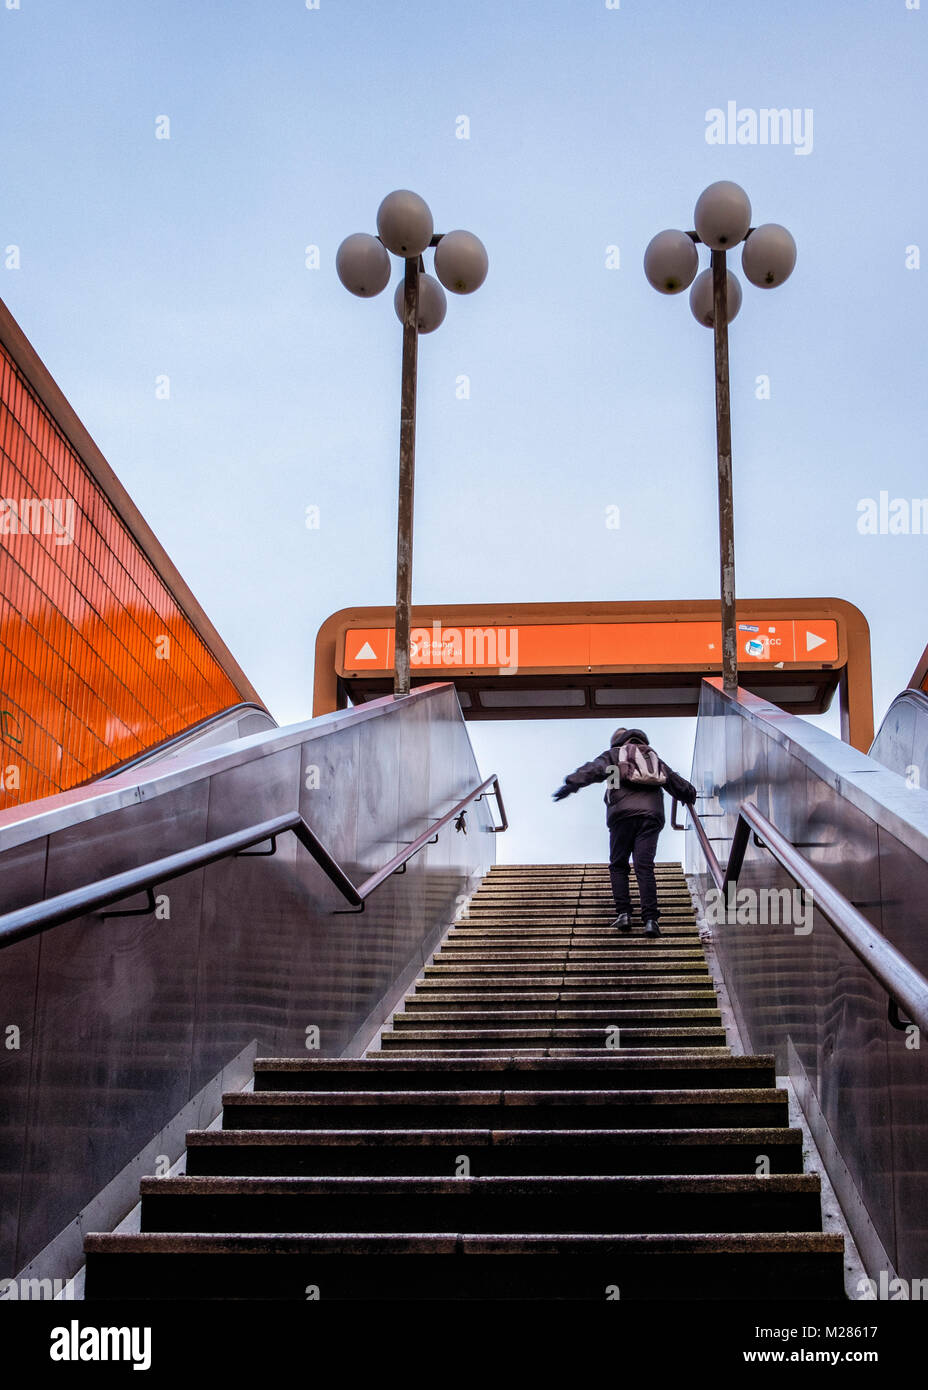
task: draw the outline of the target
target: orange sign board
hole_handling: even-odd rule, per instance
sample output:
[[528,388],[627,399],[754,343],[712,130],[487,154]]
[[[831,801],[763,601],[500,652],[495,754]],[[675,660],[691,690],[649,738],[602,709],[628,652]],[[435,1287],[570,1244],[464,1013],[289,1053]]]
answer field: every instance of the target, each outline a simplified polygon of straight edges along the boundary
[[[618,669],[644,667],[648,669],[717,666],[721,659],[721,624],[711,621],[647,621],[469,626],[432,625],[411,628],[411,667],[423,671],[462,670],[497,670],[501,671]],[[821,668],[839,661],[838,625],[834,619],[752,619],[748,616],[737,623],[738,661],[742,666],[795,664]],[[394,657],[394,631],[387,627],[358,627],[345,630],[341,664],[342,674],[392,670]]]

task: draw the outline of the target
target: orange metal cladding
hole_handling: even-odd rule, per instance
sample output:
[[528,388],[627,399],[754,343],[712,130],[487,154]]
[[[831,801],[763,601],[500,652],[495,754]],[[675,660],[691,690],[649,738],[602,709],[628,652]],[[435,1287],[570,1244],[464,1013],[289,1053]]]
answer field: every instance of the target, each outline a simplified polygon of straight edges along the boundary
[[909,682],[909,688],[918,689],[928,693],[928,645],[924,651]]
[[[614,666],[677,667],[687,664],[700,665],[717,661],[721,645],[721,623],[709,621],[637,621],[620,623],[529,624],[510,626],[412,628],[412,666],[418,670],[483,669],[517,666],[520,671],[544,669],[585,670]],[[838,627],[833,619],[772,620],[747,616],[738,620],[738,656],[743,665],[806,662],[836,662],[839,657]],[[359,627],[346,629],[341,664],[344,670],[388,670],[393,667],[393,629]]]
[[0,717],[2,806],[17,804],[73,787],[242,700],[242,694],[220,666],[102,490],[27,383],[8,351],[0,346],[0,607]]

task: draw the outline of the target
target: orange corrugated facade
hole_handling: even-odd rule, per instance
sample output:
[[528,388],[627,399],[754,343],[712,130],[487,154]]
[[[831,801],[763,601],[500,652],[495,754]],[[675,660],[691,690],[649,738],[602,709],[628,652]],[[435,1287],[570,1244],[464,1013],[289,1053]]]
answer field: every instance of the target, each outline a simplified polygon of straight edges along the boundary
[[7,350],[0,345],[0,743],[0,807],[29,801],[81,784],[244,699],[215,658],[88,469],[31,388]]

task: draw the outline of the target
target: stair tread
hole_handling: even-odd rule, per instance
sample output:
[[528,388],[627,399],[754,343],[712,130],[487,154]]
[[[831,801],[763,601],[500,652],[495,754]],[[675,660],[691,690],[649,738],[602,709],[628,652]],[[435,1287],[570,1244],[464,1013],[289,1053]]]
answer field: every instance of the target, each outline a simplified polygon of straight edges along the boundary
[[616,1192],[699,1193],[819,1193],[820,1180],[817,1174],[719,1175],[604,1175],[521,1175],[517,1177],[490,1175],[463,1177],[381,1176],[198,1176],[148,1177],[141,1180],[141,1192],[145,1195],[201,1193],[213,1195],[310,1193],[324,1195],[347,1192],[404,1193],[419,1192],[464,1195],[486,1192],[516,1197],[528,1192],[559,1195],[602,1188],[605,1196]]
[[425,1144],[429,1142],[494,1145],[526,1145],[549,1142],[559,1145],[586,1144],[623,1146],[644,1143],[693,1145],[723,1143],[752,1144],[802,1144],[802,1130],[784,1127],[746,1126],[710,1128],[688,1126],[662,1129],[636,1127],[619,1129],[586,1128],[554,1129],[514,1129],[497,1130],[486,1127],[433,1128],[429,1127],[369,1129],[360,1128],[304,1129],[269,1128],[187,1131],[187,1146],[194,1147],[285,1144],[299,1146],[321,1143],[350,1144],[376,1143]]
[[682,1101],[695,1104],[784,1103],[788,1093],[778,1088],[670,1089],[624,1089],[591,1087],[571,1090],[469,1089],[425,1091],[421,1090],[271,1091],[232,1093],[223,1097],[223,1105],[234,1108],[272,1105],[283,1106],[368,1105],[429,1104],[486,1105],[543,1105],[623,1103],[655,1104],[677,1104]]
[[[357,1059],[339,1058],[258,1058],[254,1064],[256,1071],[342,1071],[387,1069],[393,1071],[431,1069],[401,1058],[369,1056]],[[550,1070],[566,1071],[576,1067],[602,1069],[612,1067],[621,1070],[629,1065],[629,1060],[622,1056],[597,1058],[575,1063],[571,1058],[551,1059]],[[537,1071],[544,1069],[540,1059],[526,1059],[513,1057],[505,1060],[486,1059],[479,1063],[479,1070]],[[774,1066],[774,1056],[761,1054],[719,1058],[712,1057],[711,1061],[748,1069]],[[434,1065],[437,1070],[454,1071],[468,1069],[476,1064],[455,1060],[438,1060]],[[661,1067],[673,1064],[664,1054],[653,1054],[654,1066]],[[697,1059],[686,1058],[680,1060],[698,1065]],[[635,1059],[638,1066],[642,1059]]]
[[639,1248],[670,1253],[692,1249],[729,1254],[792,1252],[802,1250],[843,1254],[843,1237],[817,1232],[633,1234],[619,1233],[560,1234],[556,1233],[482,1235],[462,1233],[285,1233],[276,1232],[212,1234],[168,1233],[90,1233],[84,1238],[87,1253],[111,1251],[162,1252],[267,1253],[269,1244],[275,1253],[353,1249],[363,1254],[413,1252],[419,1249],[435,1253],[502,1253],[522,1251],[529,1253],[583,1253],[593,1247]]

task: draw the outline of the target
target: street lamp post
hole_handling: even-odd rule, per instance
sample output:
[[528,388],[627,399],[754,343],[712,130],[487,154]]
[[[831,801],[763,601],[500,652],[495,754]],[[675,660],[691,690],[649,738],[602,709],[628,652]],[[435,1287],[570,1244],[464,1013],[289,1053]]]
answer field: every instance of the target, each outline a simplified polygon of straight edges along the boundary
[[[397,544],[394,677],[394,698],[410,694],[410,620],[412,573],[418,337],[439,327],[445,316],[447,303],[442,286],[457,294],[469,294],[479,288],[486,276],[489,262],[482,242],[470,232],[460,230],[435,235],[431,210],[421,197],[408,190],[396,190],[383,200],[376,216],[377,236],[357,232],[343,240],[336,255],[336,271],[343,285],[356,296],[369,299],[384,290],[391,276],[390,251],[404,260],[404,277],[394,297],[395,310],[403,325]],[[423,252],[433,247],[435,278],[425,273]]]
[[[695,231],[665,230],[654,236],[643,257],[646,276],[654,288],[665,294],[678,294],[692,285],[689,304],[697,321],[714,330],[717,455],[718,474],[723,688],[732,694],[737,688],[736,608],[728,326],[740,309],[742,294],[738,280],[727,268],[727,251],[743,242],[742,267],[749,282],[762,288],[772,288],[787,280],[796,262],[796,244],[786,228],[774,223],[751,228],[751,205],[746,193],[735,183],[720,181],[707,187],[697,201],[694,215]],[[699,261],[697,244],[709,246],[711,267],[697,276]]]

